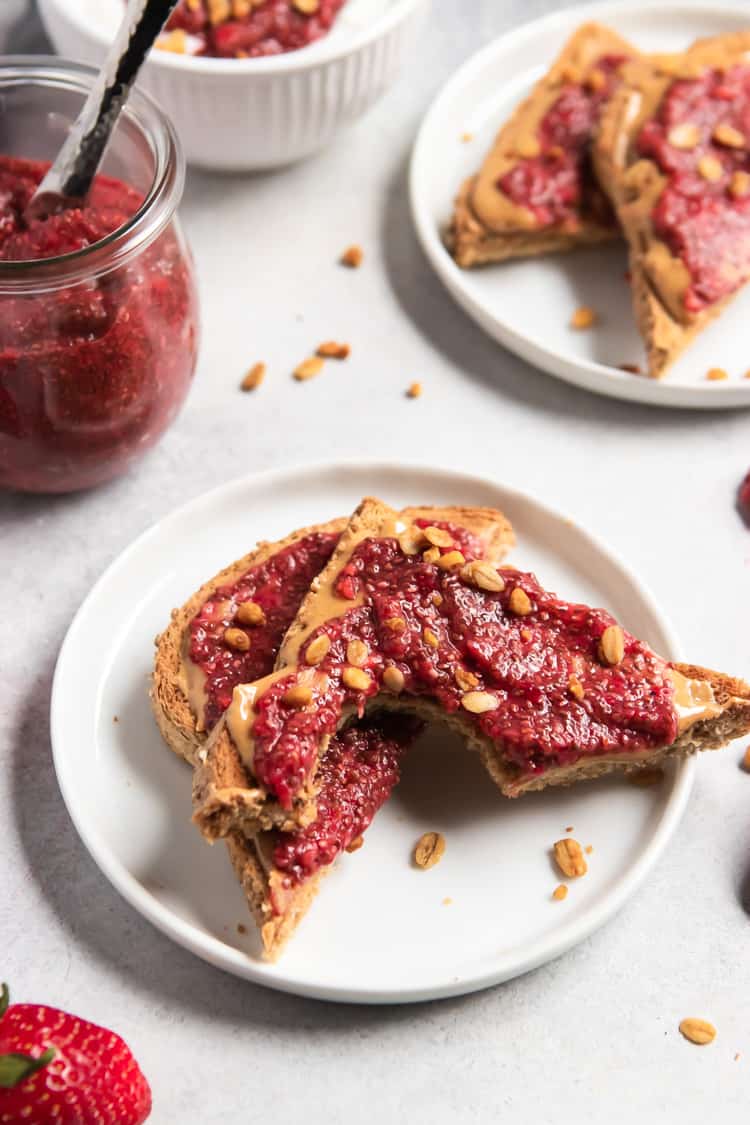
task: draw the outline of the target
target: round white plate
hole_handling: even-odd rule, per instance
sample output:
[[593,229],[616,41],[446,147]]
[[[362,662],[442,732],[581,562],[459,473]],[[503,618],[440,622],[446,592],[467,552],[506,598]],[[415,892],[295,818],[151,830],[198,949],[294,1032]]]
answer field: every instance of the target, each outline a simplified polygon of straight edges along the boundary
[[[460,183],[476,172],[501,125],[551,63],[572,31],[585,20],[594,19],[609,25],[646,51],[682,49],[699,37],[750,27],[747,8],[668,2],[608,3],[571,8],[525,25],[497,39],[465,63],[443,89],[422,123],[413,154],[410,177],[411,206],[418,236],[431,265],[461,307],[496,340],[542,370],[597,393],[657,405],[705,409],[750,406],[750,380],[743,377],[750,364],[746,343],[750,301],[750,288],[739,295],[719,320],[707,328],[661,381],[635,376],[617,369],[623,362],[645,366],[643,347],[634,323],[626,277],[627,261],[624,245],[617,244],[471,270],[460,270],[444,247],[443,236]],[[577,332],[568,327],[572,311],[583,304],[595,308],[601,320],[591,331]],[[731,378],[723,382],[708,382],[704,376],[711,367],[725,367]]]
[[[679,656],[674,636],[642,583],[612,553],[569,520],[531,499],[491,481],[406,465],[346,464],[306,467],[245,478],[193,500],[140,537],[104,574],[81,607],[62,646],[53,686],[51,723],[54,760],[61,789],[72,819],[95,861],[121,894],[158,928],[204,959],[237,975],[286,991],[338,1001],[405,1002],[465,993],[508,979],[561,954],[611,917],[640,883],[668,840],[686,803],[693,776],[692,762],[678,762],[660,787],[643,791],[615,779],[505,801],[469,751],[432,732],[406,761],[402,782],[367,833],[365,848],[341,859],[277,964],[259,960],[257,935],[223,847],[207,847],[190,821],[190,770],[164,746],[151,717],[147,692],[155,635],[196,586],[262,538],[282,538],[289,530],[350,511],[363,495],[375,493],[396,506],[420,502],[498,506],[508,514],[517,532],[513,562],[535,571],[554,590],[610,608],[625,625],[673,660]],[[549,848],[572,825],[579,841],[595,845],[588,875],[574,884],[564,903],[549,898],[558,881]],[[442,830],[448,847],[440,864],[425,873],[409,863],[415,841],[425,830]]]

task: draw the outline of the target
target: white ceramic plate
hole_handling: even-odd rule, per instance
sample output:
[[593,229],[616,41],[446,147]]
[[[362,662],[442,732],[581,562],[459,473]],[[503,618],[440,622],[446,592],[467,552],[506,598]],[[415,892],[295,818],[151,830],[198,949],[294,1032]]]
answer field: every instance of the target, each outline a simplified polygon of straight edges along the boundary
[[[671,659],[679,656],[674,636],[642,583],[605,547],[567,519],[525,496],[487,480],[405,465],[349,464],[295,469],[238,480],[193,501],[141,536],[104,574],[78,612],[60,653],[53,689],[51,725],[55,765],[63,796],[79,833],[98,865],[124,897],[159,929],[206,960],[237,975],[290,992],[342,1001],[401,1002],[463,994],[513,977],[562,953],[609,919],[641,882],[676,826],[691,787],[693,763],[679,762],[661,787],[641,791],[618,780],[504,801],[470,752],[432,733],[406,762],[403,781],[368,831],[365,848],[341,859],[277,965],[259,960],[257,937],[223,847],[207,848],[190,822],[190,772],[163,746],[151,716],[147,695],[154,637],[177,606],[207,577],[246,552],[259,537],[280,538],[291,529],[350,511],[364,494],[376,493],[397,506],[419,502],[500,506],[512,520],[519,539],[513,562],[535,570],[551,588],[611,609],[630,628]],[[558,880],[548,850],[570,824],[581,842],[595,845],[588,873],[560,904],[549,897]],[[410,866],[414,842],[425,830],[441,830],[448,846],[441,864],[425,873]]]
[[[750,16],[745,8],[668,2],[608,3],[572,8],[525,25],[491,43],[462,66],[445,87],[426,116],[418,136],[411,163],[411,205],[418,236],[429,261],[456,301],[496,340],[542,370],[597,393],[657,405],[705,409],[750,406],[750,380],[742,378],[750,365],[746,343],[750,290],[741,293],[718,321],[707,328],[661,382],[619,371],[621,363],[645,364],[643,348],[632,318],[624,245],[612,245],[469,271],[458,269],[441,241],[459,185],[478,169],[500,126],[552,62],[570,33],[584,21],[593,18],[609,25],[646,51],[682,49],[696,38],[750,27]],[[572,311],[583,304],[595,308],[601,321],[592,331],[576,332],[568,328]],[[724,382],[708,382],[704,376],[711,367],[725,367],[731,378]],[[460,139],[468,133],[474,138],[467,144]]]

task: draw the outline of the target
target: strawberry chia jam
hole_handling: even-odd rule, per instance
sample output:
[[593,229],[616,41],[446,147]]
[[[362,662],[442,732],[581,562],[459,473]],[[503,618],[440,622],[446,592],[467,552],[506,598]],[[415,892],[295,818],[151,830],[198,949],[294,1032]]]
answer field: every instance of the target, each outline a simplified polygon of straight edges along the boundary
[[624,56],[604,55],[583,83],[566,82],[554,103],[542,118],[536,136],[540,151],[538,156],[520,159],[496,184],[512,202],[531,211],[538,225],[543,227],[560,224],[575,230],[581,215],[604,225],[616,225],[610,205],[596,183],[591,164],[590,152],[593,133],[603,106],[618,82],[617,69],[624,60]]
[[299,49],[323,37],[330,29],[345,0],[319,0],[313,11],[305,12],[292,0],[254,0],[253,4],[245,0],[181,0],[167,24],[167,31],[183,31],[190,37],[186,45],[187,53],[208,56],[234,58],[271,56]]
[[[586,755],[634,751],[673,742],[678,730],[669,665],[638,640],[624,632],[624,659],[615,668],[601,663],[597,650],[604,630],[615,621],[605,611],[563,601],[542,588],[533,575],[503,567],[504,591],[491,594],[470,584],[459,573],[402,553],[396,538],[368,539],[358,546],[337,580],[335,591],[340,596],[363,601],[311,634],[308,644],[323,632],[330,638],[330,648],[318,667],[311,708],[298,711],[284,701],[284,694],[295,681],[294,673],[275,682],[256,701],[252,730],[255,774],[288,805],[314,764],[321,735],[334,733],[346,707],[362,714],[369,699],[383,691],[384,669],[397,669],[405,694],[430,696],[448,713],[458,712],[469,679],[470,691],[490,693],[497,701],[496,709],[480,714],[461,713],[504,750],[506,761],[522,775],[541,773],[550,766],[567,765]],[[347,687],[343,680],[348,642],[355,638],[366,643],[368,655],[361,668],[371,679],[361,691]],[[522,616],[510,610],[510,595],[517,586],[531,602],[531,612]],[[570,691],[571,675],[584,691],[582,700]],[[304,663],[306,645],[299,656]]]
[[[190,623],[189,657],[204,673],[206,699],[204,722],[209,730],[231,702],[234,686],[258,679],[272,671],[280,644],[315,576],[325,567],[338,541],[338,534],[317,532],[306,535],[246,572],[237,582],[218,588]],[[421,731],[421,724],[405,716],[380,715],[333,738],[318,770],[318,816],[308,827],[297,832],[278,834],[273,863],[285,872],[290,883],[298,883],[329,863],[363,833],[398,781],[401,757]],[[263,609],[263,621],[244,628],[236,619],[238,606],[250,601]],[[229,647],[223,639],[227,627],[243,628],[251,645],[245,653]]]
[[[691,278],[684,297],[685,312],[695,315],[735,291],[750,275],[750,83],[750,66],[736,65],[725,71],[710,70],[701,77],[674,81],[661,103],[657,116],[643,126],[637,141],[638,153],[655,161],[667,179],[657,202],[652,216],[655,232],[684,264]],[[670,142],[670,131],[676,126],[695,126],[694,146],[678,147]]]
[[84,205],[40,220],[25,221],[24,209],[49,164],[0,155],[0,485],[34,491],[66,491],[96,484],[120,473],[156,441],[174,417],[187,392],[196,362],[198,311],[190,258],[174,220],[145,245],[128,254],[121,238],[116,262],[101,241],[136,224],[144,196],[122,181],[99,174]]

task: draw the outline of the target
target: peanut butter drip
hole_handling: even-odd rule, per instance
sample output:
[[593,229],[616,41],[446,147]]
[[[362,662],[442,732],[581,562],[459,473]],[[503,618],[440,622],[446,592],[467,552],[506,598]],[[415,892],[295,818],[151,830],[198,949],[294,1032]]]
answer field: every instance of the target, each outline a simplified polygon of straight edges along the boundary
[[706,680],[689,679],[675,669],[669,669],[675,687],[674,704],[678,717],[678,736],[700,720],[716,718],[721,712],[722,708],[715,698],[710,682]]

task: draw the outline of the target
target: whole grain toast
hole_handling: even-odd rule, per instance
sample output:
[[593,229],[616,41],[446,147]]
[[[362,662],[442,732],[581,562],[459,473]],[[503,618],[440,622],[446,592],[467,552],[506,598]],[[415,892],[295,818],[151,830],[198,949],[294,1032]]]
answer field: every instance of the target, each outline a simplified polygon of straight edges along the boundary
[[[612,202],[629,245],[632,294],[635,317],[646,347],[649,376],[660,378],[700,331],[719,315],[750,277],[750,269],[732,293],[695,312],[688,311],[684,297],[692,277],[686,267],[654,229],[653,211],[668,181],[657,162],[640,154],[636,145],[644,124],[656,117],[664,98],[676,80],[697,78],[710,69],[725,70],[736,63],[747,63],[750,46],[750,32],[738,32],[699,41],[682,55],[659,55],[636,58],[622,67],[621,82],[603,111],[593,153],[596,176]],[[678,147],[683,161],[688,158],[684,133]]]
[[[346,525],[345,518],[295,531],[281,541],[260,543],[253,551],[221,571],[192,595],[182,607],[173,611],[170,625],[156,639],[156,652],[151,692],[152,707],[158,726],[169,748],[194,766],[198,763],[207,734],[200,714],[188,691],[189,669],[189,625],[202,607],[224,589],[234,587],[248,571],[263,564],[290,546],[313,535],[338,535]],[[228,835],[226,841],[230,857],[260,931],[265,954],[270,959],[274,959],[305,913],[331,864],[326,864],[300,882],[290,884],[285,872],[275,867],[273,857],[277,834],[273,832],[260,833],[252,841],[236,830]],[[496,513],[479,508],[472,513],[475,528],[499,553],[512,543],[511,527]],[[380,723],[372,724],[368,735],[376,752],[386,740],[406,748],[418,732],[413,723],[400,721],[396,726],[385,718]],[[458,515],[460,509],[423,508],[407,510],[407,517],[420,516],[429,519]]]
[[[448,709],[425,693],[411,694],[404,690],[404,664],[395,663],[396,679],[385,675],[391,659],[370,650],[366,672],[349,682],[337,651],[310,668],[306,649],[332,621],[341,622],[353,605],[340,595],[341,575],[348,574],[354,551],[365,539],[392,539],[393,512],[380,502],[369,498],[355,512],[330,561],[304,602],[281,647],[275,673],[258,683],[236,688],[232,705],[208,742],[205,761],[195,773],[194,819],[209,840],[235,830],[255,832],[266,814],[247,773],[248,748],[254,755],[256,705],[270,701],[281,717],[280,738],[308,740],[318,754],[324,754],[329,735],[313,731],[296,734],[289,716],[293,707],[332,707],[338,729],[366,708],[390,708],[449,725],[480,753],[488,772],[506,797],[619,769],[631,772],[669,757],[717,747],[750,731],[750,687],[739,680],[690,664],[668,664],[622,630],[606,612],[573,605],[573,612],[592,621],[594,647],[574,654],[581,683],[574,676],[562,687],[543,688],[537,711],[548,727],[558,719],[579,729],[584,713],[599,722],[602,713],[614,713],[622,679],[630,677],[648,705],[631,728],[624,722],[620,742],[594,738],[593,749],[570,761],[553,756],[543,773],[511,755],[501,738],[488,734],[484,713],[498,709],[503,676],[512,685],[514,661],[493,679],[495,654],[484,633],[469,638],[473,646],[452,673],[462,692],[457,707]],[[532,577],[506,567],[500,572],[480,566],[462,567],[456,551],[448,549],[443,562],[421,556],[413,560],[422,577],[413,579],[423,588],[427,566],[441,589],[439,607],[448,596],[456,604],[471,597],[479,620],[536,624],[534,605],[542,605],[545,623],[554,611],[554,596],[544,593]],[[285,706],[289,687],[305,685],[310,699]],[[594,693],[584,701],[584,685],[606,685],[597,716]],[[653,665],[652,681],[643,681],[638,670]],[[556,665],[552,649],[549,662],[543,652],[544,668]],[[368,611],[374,612],[372,599],[360,594]],[[425,608],[416,606],[417,616],[425,620]],[[424,629],[425,645],[433,645]],[[562,689],[565,703],[556,703]],[[415,553],[405,545],[404,556]],[[625,650],[633,654],[623,663]]]
[[513,201],[500,185],[500,181],[515,168],[539,156],[537,134],[545,116],[572,83],[592,83],[591,95],[598,97],[592,86],[606,79],[608,91],[617,76],[609,77],[596,65],[608,57],[631,58],[637,53],[628,42],[607,27],[592,22],[583,25],[572,35],[551,67],[501,129],[479,173],[463,182],[457,199],[448,240],[458,266],[467,268],[487,263],[564,251],[618,237],[619,231],[611,211],[585,163],[579,169],[580,200],[573,215],[562,221],[543,221],[527,207]]
[[[194,818],[204,836],[210,840],[223,838],[236,828],[251,837],[260,831],[276,828],[288,831],[308,825],[315,816],[315,780],[313,775],[299,791],[291,808],[285,809],[260,786],[239,753],[227,729],[226,719],[222,719],[213,730],[194,775],[193,798]],[[376,501],[365,501],[355,512],[346,528],[347,540],[338,544],[324,573],[332,567],[337,574],[342,556],[355,537],[369,535],[373,506],[386,515],[391,534],[413,535],[416,520],[455,524],[480,542],[483,555],[494,562],[503,558],[514,542],[512,528],[504,515],[494,509],[463,507],[438,508],[430,507],[407,509],[399,513]],[[295,633],[291,640],[288,633],[277,658],[277,668],[286,664],[290,647],[304,630],[305,607],[320,587],[315,581],[295,620]],[[325,753],[326,745],[321,747],[321,755]]]

